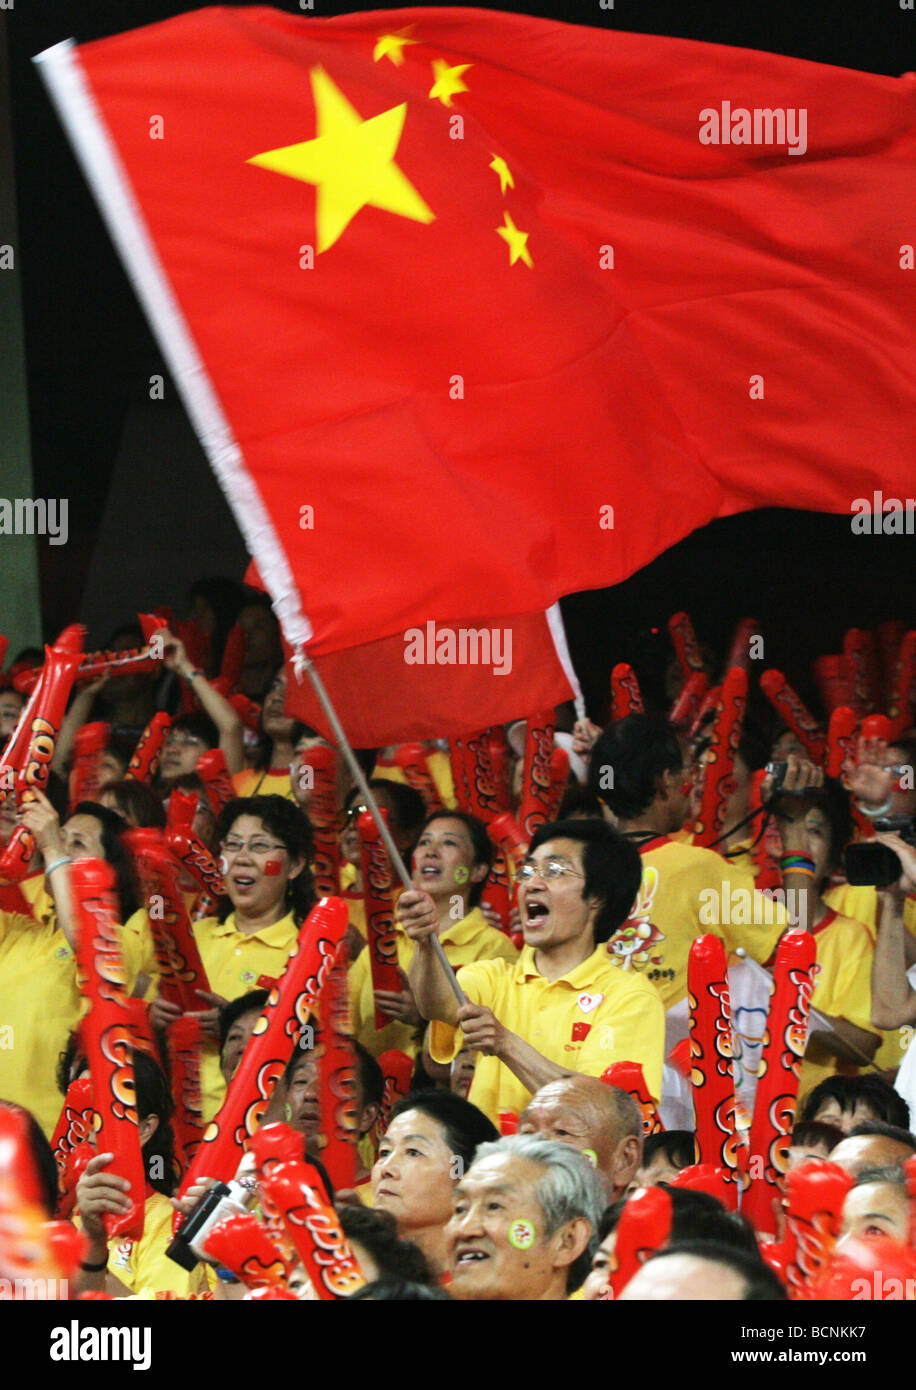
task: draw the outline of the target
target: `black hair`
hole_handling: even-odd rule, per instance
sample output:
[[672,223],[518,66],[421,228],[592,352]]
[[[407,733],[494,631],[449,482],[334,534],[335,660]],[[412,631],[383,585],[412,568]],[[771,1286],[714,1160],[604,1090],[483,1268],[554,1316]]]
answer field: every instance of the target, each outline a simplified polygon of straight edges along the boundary
[[40,1189],[42,1205],[48,1220],[54,1219],[59,1198],[59,1187],[57,1163],[49,1142],[38,1122],[29,1110],[14,1102],[0,1099],[0,1107],[14,1111],[24,1118],[28,1148]]
[[347,1301],[453,1301],[442,1287],[400,1280],[391,1280],[381,1279],[365,1286],[353,1294],[349,1295]]
[[883,1137],[907,1146],[916,1153],[916,1136],[906,1128],[881,1121],[869,1121],[855,1125],[849,1133],[848,1138],[863,1137]]
[[138,621],[128,620],[119,624],[110,632],[103,645],[103,650],[112,650],[116,641],[121,637],[129,637],[133,648],[141,648],[145,646],[146,642],[142,626]]
[[213,749],[219,747],[220,741],[220,734],[216,724],[204,711],[193,711],[176,716],[172,721],[168,731],[169,735],[176,730],[183,731],[192,737],[199,739],[207,744],[208,749]]
[[466,827],[471,841],[474,867],[485,864],[489,873],[480,883],[470,883],[469,901],[470,907],[476,907],[480,902],[487,885],[489,874],[493,865],[495,850],[484,823],[476,816],[460,810],[441,809],[426,815],[417,838],[417,843],[430,824],[438,820],[447,819],[458,820]]
[[841,864],[845,847],[852,838],[853,824],[848,795],[839,782],[833,778],[825,777],[823,785],[806,790],[802,796],[781,798],[777,819],[789,809],[791,815],[805,814],[809,809],[816,808],[824,814],[828,822],[829,850],[822,880],[817,886],[821,887],[831,871]]
[[[660,1184],[660,1188],[669,1194],[671,1205],[671,1222],[670,1243],[692,1240],[712,1241],[755,1255],[759,1252],[756,1237],[748,1221],[738,1213],[730,1211],[715,1196],[703,1191]],[[608,1207],[601,1218],[598,1235],[599,1243],[616,1229],[629,1198],[624,1196]]]
[[228,634],[235,622],[245,596],[244,588],[240,581],[219,576],[197,580],[188,591],[188,601],[200,596],[212,609],[215,621],[214,629],[209,638],[209,668],[211,675],[216,675],[219,671]]
[[909,1108],[906,1102],[889,1083],[876,1073],[856,1076],[845,1076],[839,1075],[827,1078],[812,1089],[803,1100],[799,1119],[803,1121],[813,1120],[824,1101],[833,1099],[837,1102],[842,1113],[853,1113],[858,1102],[864,1102],[872,1108],[878,1120],[908,1130],[910,1122]]
[[695,1137],[693,1131],[679,1130],[669,1130],[647,1136],[643,1143],[642,1167],[648,1167],[658,1153],[663,1153],[671,1165],[679,1169],[693,1165],[697,1161]]
[[177,1185],[178,1167],[174,1151],[174,1137],[171,1121],[174,1110],[174,1103],[166,1076],[154,1060],[144,1051],[134,1047],[132,1054],[137,1114],[140,1121],[156,1114],[159,1122],[154,1132],[143,1146],[142,1153],[148,1182],[154,1189],[170,1197]]
[[417,1110],[440,1124],[444,1128],[448,1148],[462,1163],[462,1172],[466,1172],[473,1161],[475,1152],[480,1144],[499,1140],[499,1133],[487,1116],[474,1105],[458,1095],[445,1091],[421,1091],[409,1095],[398,1102],[392,1110],[389,1123],[408,1111]]
[[114,871],[122,924],[137,910],[138,905],[135,892],[132,863],[125,848],[122,837],[126,827],[121,817],[114,811],[94,801],[85,800],[76,804],[66,817],[67,822],[76,815],[85,815],[95,818],[100,823],[100,835],[105,859]]
[[[217,820],[214,834],[217,845],[223,840],[237,819],[243,816],[250,816],[261,820],[266,829],[280,840],[292,858],[301,858],[304,862],[302,870],[287,886],[287,908],[293,912],[295,923],[300,926],[316,903],[311,863],[314,853],[314,838],[310,821],[303,811],[293,802],[278,795],[260,795],[235,799],[224,806]],[[220,902],[219,919],[223,921],[231,906],[227,898]]]
[[641,713],[630,715],[606,729],[598,738],[592,750],[589,775],[589,787],[621,819],[630,820],[644,813],[654,801],[658,790],[658,780],[665,771],[680,772],[683,767],[683,756],[676,732],[665,717],[655,714]]
[[266,989],[255,989],[242,994],[221,1007],[218,1014],[219,1048],[222,1052],[232,1027],[239,1017],[256,1010],[260,1013],[267,1001],[270,991]]
[[81,1051],[78,1030],[74,1029],[69,1035],[63,1051],[59,1054],[55,1071],[55,1083],[60,1094],[65,1097],[71,1081],[84,1074],[88,1069],[88,1063],[83,1055],[81,1064],[72,1078],[70,1074],[77,1056]]
[[361,1205],[342,1204],[338,1212],[341,1227],[348,1240],[357,1242],[365,1247],[379,1269],[378,1280],[389,1282],[404,1282],[431,1286],[435,1279],[421,1250],[412,1242],[399,1236],[395,1218],[388,1212],[371,1209]]
[[564,794],[556,815],[556,820],[564,820],[576,817],[590,817],[603,820],[603,813],[600,798],[589,788],[576,782],[569,785]]
[[529,855],[547,841],[563,838],[583,844],[583,866],[585,877],[581,897],[599,896],[604,900],[595,919],[594,930],[595,945],[605,942],[619,929],[632,910],[642,880],[642,861],[637,847],[605,822],[589,819],[549,822],[538,828],[530,843]]
[[381,1105],[384,1097],[384,1074],[376,1058],[360,1043],[354,1039],[353,1044],[357,1069],[364,1105],[373,1104]]
[[818,1121],[801,1121],[793,1126],[791,1133],[791,1145],[797,1147],[813,1147],[824,1145],[830,1150],[843,1140],[845,1136],[840,1128],[828,1122]]
[[690,1255],[719,1264],[742,1276],[746,1282],[742,1301],[786,1301],[788,1296],[784,1286],[773,1271],[760,1257],[745,1250],[710,1240],[693,1239],[679,1241],[653,1253],[650,1257],[650,1261],[678,1255]]
[[883,1166],[865,1169],[854,1178],[854,1187],[875,1183],[884,1183],[899,1186],[908,1191],[907,1177],[902,1168],[898,1166]]
[[752,773],[765,767],[770,758],[770,744],[761,728],[745,717],[741,730],[737,751],[748,770]]
[[114,798],[118,814],[129,824],[134,824],[139,827],[164,828],[166,824],[166,813],[161,799],[149,785],[134,778],[125,778],[104,782],[98,791],[108,793]]

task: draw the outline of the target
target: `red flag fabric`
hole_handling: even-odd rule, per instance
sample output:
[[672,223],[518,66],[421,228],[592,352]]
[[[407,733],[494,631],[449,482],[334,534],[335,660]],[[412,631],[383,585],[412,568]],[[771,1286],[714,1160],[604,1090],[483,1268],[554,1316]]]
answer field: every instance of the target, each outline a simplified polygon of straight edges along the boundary
[[[543,613],[564,593],[619,581],[699,525],[750,507],[778,505],[848,512],[857,497],[904,495],[914,437],[913,286],[906,216],[916,162],[916,84],[752,51],[589,28],[479,9],[407,9],[316,19],[257,9],[205,9],[72,51],[42,55],[43,69],[290,640],[318,658],[389,639],[404,654],[407,631],[433,623],[493,627],[504,616]],[[423,662],[410,675],[414,693],[434,668]],[[463,719],[466,730],[493,719],[491,711]],[[456,708],[447,692],[438,731]],[[510,686],[489,682],[505,704]]]

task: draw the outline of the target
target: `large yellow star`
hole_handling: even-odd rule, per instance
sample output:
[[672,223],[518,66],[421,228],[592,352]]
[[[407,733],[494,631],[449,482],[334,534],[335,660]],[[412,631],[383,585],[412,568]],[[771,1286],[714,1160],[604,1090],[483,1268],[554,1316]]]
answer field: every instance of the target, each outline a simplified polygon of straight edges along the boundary
[[408,44],[415,44],[420,42],[408,37],[405,30],[394,33],[386,34],[379,37],[373,51],[373,60],[377,62],[384,56],[388,56],[393,64],[400,65],[404,62],[403,47]]
[[435,79],[434,84],[429,93],[429,98],[439,98],[447,107],[452,105],[451,97],[456,94],[469,91],[462,79],[462,74],[474,65],[467,64],[451,67],[443,60],[437,59],[432,62]]
[[518,230],[508,212],[504,212],[504,226],[496,229],[497,233],[506,241],[510,249],[510,266],[515,264],[520,258],[529,268],[533,268],[533,261],[527,247],[528,233]]
[[500,180],[501,193],[505,194],[507,187],[511,188],[515,188],[514,179],[505,160],[499,156],[495,156],[489,166],[489,167],[496,172]]
[[310,73],[316,112],[318,137],[256,155],[247,162],[317,186],[316,216],[318,253],[330,249],[363,206],[371,206],[424,223],[432,222],[436,216],[394,162],[406,115],[406,102],[364,121],[322,67],[315,67]]

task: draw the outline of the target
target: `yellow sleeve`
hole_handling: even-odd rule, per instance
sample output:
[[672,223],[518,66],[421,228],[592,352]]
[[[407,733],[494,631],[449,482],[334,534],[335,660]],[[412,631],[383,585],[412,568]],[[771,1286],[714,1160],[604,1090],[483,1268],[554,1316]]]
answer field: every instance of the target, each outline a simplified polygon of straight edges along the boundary
[[579,1072],[598,1077],[616,1061],[632,1061],[641,1065],[648,1089],[656,1101],[661,1095],[662,1073],[664,1059],[665,1019],[664,1006],[655,989],[651,987],[644,991],[630,990],[622,999],[606,1001],[599,1009],[594,1023],[580,1051],[576,1067]]
[[125,987],[128,994],[132,994],[138,977],[143,972],[149,979],[150,983],[143,997],[148,1000],[155,998],[158,992],[159,972],[152,933],[145,909],[138,909],[120,929],[122,954],[125,970]]
[[[457,972],[458,979],[469,1002],[491,1006],[494,977],[488,961],[480,961],[461,967]],[[428,1032],[428,1050],[432,1060],[442,1065],[450,1064],[464,1046],[463,1035],[460,1029],[438,1020],[431,1020]]]
[[856,923],[857,930],[844,931],[825,937],[822,947],[818,952],[818,962],[822,967],[816,982],[811,1001],[812,1007],[830,1015],[841,1017],[868,1032],[879,1034],[871,1022],[871,974],[873,947],[865,927]]
[[784,904],[771,898],[756,888],[753,874],[723,861],[720,893],[731,891],[732,905],[736,905],[735,892],[736,888],[749,904],[749,922],[734,921],[735,911],[731,913],[733,920],[729,923],[723,923],[720,928],[724,942],[730,952],[742,947],[756,962],[763,963],[769,959],[788,924],[788,918]]

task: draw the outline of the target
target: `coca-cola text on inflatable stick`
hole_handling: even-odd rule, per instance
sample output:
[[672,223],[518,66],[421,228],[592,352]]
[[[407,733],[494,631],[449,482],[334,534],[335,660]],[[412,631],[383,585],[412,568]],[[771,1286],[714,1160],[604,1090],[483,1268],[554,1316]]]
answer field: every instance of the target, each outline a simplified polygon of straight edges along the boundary
[[171,724],[171,718],[167,713],[159,711],[154,715],[141,736],[125,773],[126,778],[146,782],[151,781],[158,768],[163,746]]
[[709,689],[709,681],[705,672],[693,672],[685,683],[673,704],[669,716],[669,721],[674,728],[680,731],[689,730],[697,721],[702,703]]
[[215,898],[225,897],[225,883],[220,866],[200,839],[188,826],[166,826],[166,843],[170,852],[201,891]]
[[642,1115],[644,1137],[663,1132],[664,1127],[646,1083],[641,1064],[629,1061],[621,1061],[611,1065],[601,1074],[600,1081],[624,1091],[639,1105]]
[[154,942],[160,974],[160,993],[171,1003],[175,1003],[185,1012],[192,1012],[199,1007],[199,991],[209,991],[209,984],[177,880],[177,868],[167,849],[160,830],[143,827],[125,831],[123,839],[133,859]]
[[733,1181],[741,1181],[746,1151],[739,1141],[735,1123],[735,1093],[733,1073],[733,1046],[725,949],[721,938],[706,933],[692,942],[688,960],[688,998],[690,1013],[691,1080],[696,1118],[696,1140],[700,1162],[725,1169]]
[[631,665],[624,663],[617,663],[611,672],[612,718],[616,723],[630,715],[643,712],[644,706],[638,680]]
[[[56,645],[46,649],[46,657],[27,735],[28,741],[22,762],[16,771],[14,791],[18,808],[35,799],[36,792],[45,790],[55,749],[76,669],[80,659],[79,651]],[[0,858],[0,881],[19,882],[27,876],[35,848],[34,835],[22,824],[16,826]],[[68,628],[63,635],[66,639],[72,630]],[[75,634],[70,641],[78,640]]]
[[206,1235],[204,1245],[207,1254],[233,1273],[237,1279],[252,1289],[268,1288],[288,1290],[286,1263],[272,1238],[268,1228],[250,1212],[238,1212],[222,1218]]
[[804,746],[811,759],[819,765],[823,763],[826,752],[826,740],[818,724],[781,672],[773,668],[762,673],[760,687],[780,716]]
[[454,738],[449,741],[448,754],[455,798],[458,809],[466,813],[474,813],[474,803],[472,793],[473,774],[466,739]]
[[718,842],[723,838],[728,798],[734,788],[734,764],[747,703],[748,675],[742,667],[734,667],[728,672],[722,685],[716,720],[712,728],[711,742],[704,755],[702,792],[698,817],[694,825],[694,842],[705,847]]
[[202,1141],[205,1129],[202,1110],[201,1065],[201,1049],[203,1037],[200,1019],[185,1015],[173,1021],[164,1034],[170,1064],[171,1085],[175,1108],[172,1124],[180,1160],[183,1168],[187,1168],[193,1160]]
[[852,686],[853,704],[860,717],[873,712],[877,703],[877,661],[873,634],[866,629],[851,628],[844,634],[843,653]]
[[703,669],[703,660],[690,617],[686,612],[679,612],[669,617],[668,628],[677,661],[686,681],[692,673]]
[[916,698],[916,631],[912,630],[906,632],[901,642],[895,666],[887,712],[893,726],[894,736],[898,736],[908,728],[912,721],[914,702]]
[[854,710],[847,706],[839,706],[831,712],[828,731],[828,743],[825,772],[828,776],[835,779],[841,779],[845,763],[854,761],[854,754],[858,719]]
[[71,1186],[68,1181],[68,1165],[70,1157],[76,1148],[87,1140],[95,1128],[96,1114],[93,1103],[91,1078],[85,1074],[70,1082],[56,1127],[51,1139],[51,1146],[57,1167],[59,1191],[58,1214],[63,1218],[70,1216],[75,1199],[75,1183]]
[[317,744],[302,752],[302,767],[311,769],[312,786],[308,807],[308,814],[313,828],[315,844],[313,871],[316,892],[330,897],[340,892],[340,858],[337,819],[337,792],[338,760],[336,750],[326,744]]
[[326,976],[320,992],[318,1009],[321,1021],[321,1039],[318,1067],[319,1110],[325,1145],[321,1152],[321,1159],[334,1188],[351,1189],[355,1186],[357,1166],[356,1061],[350,1024],[347,984],[348,949],[343,941],[333,966]]
[[81,1025],[81,1036],[89,1065],[94,1105],[100,1121],[98,1133],[99,1150],[115,1155],[109,1171],[130,1181],[130,1210],[122,1216],[107,1212],[103,1220],[109,1238],[118,1235],[140,1238],[143,1228],[146,1179],[140,1141],[132,1057],[133,1041],[120,945],[120,927],[114,889],[116,875],[110,865],[98,859],[76,860],[69,868],[72,900],[78,916],[77,957],[81,987],[91,1006]]
[[673,1215],[671,1199],[667,1191],[659,1186],[638,1188],[628,1197],[618,1223],[614,1256],[615,1268],[609,1273],[610,1295],[617,1299],[630,1280],[649,1256],[666,1245],[670,1238]]
[[69,799],[71,809],[83,800],[97,800],[101,784],[105,778],[103,762],[110,734],[110,725],[104,721],[84,724],[76,733],[73,746],[73,758],[69,781]]
[[399,746],[395,753],[395,763],[404,773],[407,783],[422,796],[427,815],[443,808],[437,787],[430,771],[426,751],[421,743],[408,743]]
[[222,750],[215,747],[200,756],[195,769],[203,782],[214,817],[217,818],[225,805],[237,796]]
[[[373,991],[401,992],[402,984],[398,966],[397,937],[394,914],[395,879],[391,861],[373,817],[364,811],[356,821],[359,837],[368,952]],[[375,1007],[375,1028],[380,1031],[391,1022],[387,1014]]]
[[839,705],[853,706],[854,702],[852,680],[848,662],[842,654],[829,654],[820,656],[812,663],[812,672],[823,703],[828,714]]
[[522,789],[518,818],[523,831],[530,841],[538,827],[548,820],[550,805],[550,761],[554,746],[554,717],[552,709],[532,715],[527,720],[526,729]]
[[233,1177],[240,1161],[244,1143],[257,1130],[274,1089],[307,1025],[326,975],[331,967],[348,924],[347,904],[340,898],[323,898],[305,920],[278,984],[271,991],[220,1108],[204,1135],[204,1139],[182,1183],[182,1196],[199,1178],[210,1177],[225,1182]]
[[465,765],[469,782],[470,812],[486,823],[506,808],[506,791],[502,767],[499,760],[499,748],[490,729],[485,729],[460,741],[464,746]]
[[340,1226],[339,1218],[324,1194],[318,1173],[314,1166],[301,1160],[280,1163],[260,1179],[260,1186],[280,1215],[288,1235],[295,1247],[318,1298],[322,1300],[345,1299],[366,1283],[358,1262]]
[[396,1049],[390,1049],[380,1054],[378,1061],[384,1077],[383,1096],[375,1132],[377,1138],[381,1137],[387,1128],[394,1105],[409,1093],[414,1061],[408,1054]]
[[773,987],[760,1061],[752,1121],[749,1136],[750,1184],[742,1199],[742,1210],[757,1231],[775,1235],[776,1225],[773,1205],[788,1170],[788,1159],[798,1095],[799,1074],[807,1040],[811,996],[814,986],[815,940],[809,932],[791,931],[783,935],[777,947]]
[[499,919],[499,929],[507,931],[510,917],[512,902],[512,887],[510,883],[508,867],[501,849],[496,849],[492,866],[484,886],[480,906],[496,913]]

